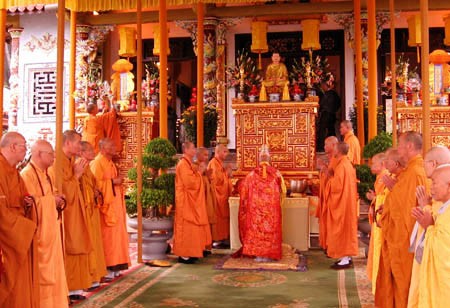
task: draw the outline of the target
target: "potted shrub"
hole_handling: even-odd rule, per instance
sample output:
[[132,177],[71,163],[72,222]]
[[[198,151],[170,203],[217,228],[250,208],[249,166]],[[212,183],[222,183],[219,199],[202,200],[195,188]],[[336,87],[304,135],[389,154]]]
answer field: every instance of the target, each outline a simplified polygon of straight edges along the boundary
[[[165,172],[176,164],[176,150],[172,144],[167,139],[161,138],[155,138],[148,143],[145,147],[143,157],[143,184],[141,198],[143,213],[143,258],[147,260],[160,259],[164,259],[167,246],[167,240],[172,237],[173,223],[173,218],[170,214],[170,210],[174,202],[175,190],[175,174]],[[137,228],[137,186],[135,184],[128,193],[128,197],[126,201],[127,212],[131,218],[129,223],[131,228]],[[136,183],[137,177],[137,172],[136,168],[131,168],[128,173],[128,178]]]

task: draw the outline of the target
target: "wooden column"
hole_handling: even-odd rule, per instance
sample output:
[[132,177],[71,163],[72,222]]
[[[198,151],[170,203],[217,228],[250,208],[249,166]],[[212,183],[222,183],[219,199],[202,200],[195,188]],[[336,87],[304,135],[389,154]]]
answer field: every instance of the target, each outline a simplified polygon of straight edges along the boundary
[[[142,133],[142,112],[143,108],[142,103],[142,64],[142,0],[137,0],[137,11],[136,15],[137,31],[136,30],[137,38],[137,80],[136,84],[137,90],[137,121],[136,132],[139,136],[136,136],[137,144],[137,202],[138,224],[137,236],[138,244],[138,262],[142,264],[142,238],[143,234],[142,217],[142,202],[141,197],[143,181],[142,166],[142,151],[143,147],[142,140],[143,140]],[[167,118],[165,123],[167,124]]]
[[5,57],[5,48],[6,26],[6,9],[0,9],[0,87],[1,85],[0,94],[0,115],[1,119],[2,127],[0,130],[0,138],[2,137],[3,129],[3,109],[4,97],[3,93],[4,83],[4,73],[5,69],[4,65]]
[[423,120],[422,124],[423,146],[423,152],[425,153],[431,148],[430,125],[431,127],[430,118],[430,90],[428,85],[429,83],[429,33],[428,10],[428,0],[420,0],[421,24],[422,48],[421,62],[422,82],[422,96]]
[[354,0],[354,29],[355,27],[354,36],[355,47],[354,51],[355,53],[356,73],[356,91],[357,129],[357,136],[361,146],[361,150],[364,146],[365,140],[364,115],[364,108],[363,87],[363,83],[362,48],[362,42],[361,19],[361,0]]
[[69,117],[70,129],[75,129],[75,99],[72,94],[74,93],[75,89],[75,82],[76,60],[76,46],[77,42],[76,37],[76,26],[77,12],[72,10],[70,13],[70,60],[69,83]]
[[[159,111],[160,115],[159,119],[160,131],[160,137],[164,138],[168,138],[168,126],[167,103],[167,63],[168,37],[167,24],[167,9],[165,0],[160,0],[159,12],[160,34],[160,96],[160,100]],[[142,82],[139,79],[138,82]]]
[[368,83],[369,92],[368,94],[369,98],[368,103],[368,139],[369,141],[377,135],[377,101],[378,97],[377,90],[377,34],[376,15],[376,11],[375,0],[368,0],[368,66],[369,70]]
[[204,85],[203,81],[204,77],[204,16],[204,4],[200,1],[197,6],[197,147],[202,147],[204,144],[204,125],[203,121],[204,117]]
[[393,146],[397,146],[397,102],[396,95],[397,97],[396,82],[396,61],[395,38],[395,17],[394,4],[394,0],[389,0],[390,16],[390,34],[391,38],[390,45],[391,52],[390,56],[391,66],[391,73],[392,95],[392,125],[393,131],[392,136]]
[[21,33],[23,32],[23,28],[12,28],[8,30],[11,36],[11,49],[10,72],[9,84],[10,86],[10,105],[8,113],[8,130],[17,130],[17,125],[18,101],[22,95],[19,86],[19,62],[20,40]]
[[63,155],[62,148],[62,144],[64,99],[64,95],[63,91],[64,87],[64,56],[65,12],[65,0],[58,0],[57,21],[57,56],[56,79],[56,140],[55,149],[56,153],[55,168],[55,181],[57,191],[61,193],[62,191],[62,161]]

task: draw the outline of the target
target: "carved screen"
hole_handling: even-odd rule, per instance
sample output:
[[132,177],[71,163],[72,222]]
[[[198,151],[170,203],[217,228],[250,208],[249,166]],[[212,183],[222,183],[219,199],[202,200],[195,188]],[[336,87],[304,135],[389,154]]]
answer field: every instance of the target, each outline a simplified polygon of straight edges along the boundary
[[[23,113],[24,117],[22,121],[27,122],[55,122],[56,112],[56,66],[53,62],[48,64],[33,64],[25,65],[24,96]],[[64,103],[64,115],[66,115],[67,97],[67,92],[68,88],[67,83],[68,78],[67,73],[67,66],[65,63],[64,72],[64,87],[63,91]]]

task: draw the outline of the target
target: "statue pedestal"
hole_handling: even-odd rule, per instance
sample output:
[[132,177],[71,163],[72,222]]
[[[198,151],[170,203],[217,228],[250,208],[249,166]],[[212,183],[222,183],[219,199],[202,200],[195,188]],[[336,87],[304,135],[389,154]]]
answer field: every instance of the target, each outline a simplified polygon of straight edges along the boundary
[[259,154],[262,144],[269,144],[272,165],[282,173],[286,180],[291,179],[308,178],[308,174],[315,173],[316,118],[318,106],[318,102],[288,102],[266,103],[245,103],[241,100],[234,98],[232,106],[236,121],[236,133],[237,171],[232,174],[240,179],[258,165]]

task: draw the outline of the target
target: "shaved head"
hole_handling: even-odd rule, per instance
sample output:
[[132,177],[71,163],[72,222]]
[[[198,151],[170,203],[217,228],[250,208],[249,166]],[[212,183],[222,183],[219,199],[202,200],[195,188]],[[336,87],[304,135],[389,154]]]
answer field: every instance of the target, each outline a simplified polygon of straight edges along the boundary
[[38,140],[32,145],[31,149],[31,153],[33,157],[34,156],[40,151],[53,151],[53,147],[52,146],[48,141],[44,140]]
[[4,134],[1,139],[0,142],[0,148],[5,148],[14,143],[23,142],[25,141],[25,139],[20,133],[14,132],[9,132],[5,134]]
[[345,156],[348,154],[349,149],[349,145],[346,143],[344,142],[340,142],[338,143],[336,148],[338,153]]
[[341,123],[341,125],[345,126],[346,128],[351,130],[353,129],[353,125],[351,121],[349,120],[343,120]]
[[48,141],[44,140],[38,140],[32,145],[31,150],[31,162],[39,167],[40,169],[45,170],[51,166],[54,162],[55,157],[55,153],[52,146]]
[[219,159],[219,160],[223,162],[226,158],[228,154],[228,149],[225,145],[221,144],[218,144],[215,149],[215,151],[214,156]]
[[333,136],[330,136],[326,138],[324,142],[324,149],[326,153],[330,156],[330,155],[334,155],[334,153],[336,149],[336,145],[337,145],[339,141],[338,141],[337,137]]
[[187,141],[183,143],[182,146],[182,152],[185,153],[186,151],[187,150],[194,146],[194,145],[191,141]]
[[209,154],[208,149],[207,149],[204,147],[199,147],[201,148],[197,148],[197,155],[196,153],[197,161],[200,162],[208,162],[209,158]]
[[109,146],[113,145],[114,143],[114,141],[112,139],[108,138],[104,138],[99,141],[99,149],[101,150],[107,148]]
[[403,162],[397,149],[395,148],[389,148],[385,153],[385,161],[384,163],[387,170],[392,173],[397,174],[401,171],[404,166]]
[[446,147],[440,146],[436,146],[432,148],[425,154],[424,161],[424,166],[425,172],[428,178],[431,178],[431,176],[436,169],[437,168],[442,165],[450,163],[450,150]]
[[379,153],[375,154],[372,158],[372,162],[377,162],[382,163],[385,159],[386,158],[386,154],[384,153]]
[[432,180],[431,193],[434,200],[444,202],[450,200],[450,166],[445,166],[436,169],[431,176]]

